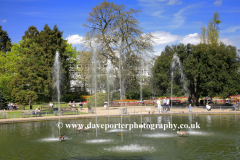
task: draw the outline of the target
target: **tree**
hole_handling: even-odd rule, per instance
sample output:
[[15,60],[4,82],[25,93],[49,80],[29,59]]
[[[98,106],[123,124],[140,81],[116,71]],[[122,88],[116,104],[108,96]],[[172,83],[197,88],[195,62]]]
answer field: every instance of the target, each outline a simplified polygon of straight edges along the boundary
[[219,28],[218,26],[221,22],[219,15],[219,13],[217,12],[215,12],[213,18],[209,21],[208,25],[207,34],[207,38],[208,44],[216,44],[218,43],[219,33]]
[[78,69],[78,71],[80,75],[80,77],[79,77],[81,82],[83,82],[83,91],[85,95],[87,92],[86,88],[87,84],[86,83],[90,81],[91,78],[90,77],[92,74],[92,64],[91,62],[92,56],[91,52],[86,50],[83,50],[79,52]]
[[206,44],[206,28],[205,27],[201,27],[201,32],[200,39],[200,43]]
[[11,99],[11,91],[8,87],[8,83],[12,80],[15,75],[16,71],[16,67],[19,61],[21,61],[22,56],[21,55],[22,50],[20,48],[20,44],[22,43],[20,40],[19,44],[14,43],[11,49],[11,51],[4,52],[0,51],[0,89],[3,94],[4,94],[7,99]]
[[[140,55],[154,52],[153,51],[152,42],[153,44],[153,36],[150,34],[143,34],[136,18],[134,17],[141,11],[139,10],[130,9],[129,11],[126,11],[126,7],[123,5],[115,5],[114,3],[110,3],[106,1],[104,1],[93,8],[89,14],[89,18],[87,20],[87,24],[82,24],[89,29],[86,35],[87,38],[93,40],[95,45],[99,48],[99,53],[106,59],[110,59],[116,68],[121,69],[122,74],[121,79],[122,84],[123,84],[121,89],[122,93],[122,98],[125,98],[126,90],[124,89],[128,89],[130,83],[129,82],[133,77],[131,76],[137,76],[137,70],[139,67]],[[121,68],[119,68],[119,61],[121,61]]]
[[22,41],[19,48],[18,52],[21,52],[22,60],[18,62],[15,75],[8,87],[12,92],[12,96],[15,101],[25,104],[28,103],[29,99],[32,101],[49,101],[54,93],[53,87],[52,76],[52,70],[54,62],[54,58],[57,50],[60,53],[62,69],[61,71],[62,79],[61,87],[62,91],[67,91],[70,87],[70,69],[71,63],[74,63],[73,58],[76,54],[75,50],[71,48],[71,45],[68,45],[66,41],[62,37],[63,32],[59,31],[57,25],[52,29],[47,25],[45,25],[43,30],[39,33],[36,27],[32,26],[26,31]]
[[0,26],[0,51],[1,51],[5,53],[8,51],[12,50],[11,49],[12,43],[11,45],[11,40],[8,36],[7,32],[3,30],[2,31],[2,26]]
[[236,48],[231,46],[227,46],[221,42],[220,45],[216,46],[201,44],[194,46],[191,52],[186,55],[187,59],[188,60],[184,62],[185,72],[188,79],[190,81],[189,86],[190,93],[193,100],[194,104],[198,105],[198,100],[200,96],[209,96],[211,97],[216,96],[220,96],[225,97],[229,94],[235,95],[239,89],[239,77],[238,79],[239,74],[238,69],[240,65],[238,60],[237,62],[238,57],[236,53]]
[[3,95],[1,91],[0,92],[0,109],[7,109],[7,101]]
[[[156,95],[161,96],[171,96],[171,64],[173,61],[173,56],[176,52],[180,59],[181,64],[182,62],[183,64],[183,54],[189,50],[191,48],[187,48],[190,46],[185,46],[182,44],[178,44],[180,45],[173,45],[172,47],[168,46],[166,46],[164,51],[161,54],[156,60],[152,69],[153,78],[152,79],[152,84],[153,82],[157,89]],[[173,82],[173,95],[178,96],[183,96],[184,94],[184,85],[182,81],[181,83],[181,78],[179,66],[175,68]]]

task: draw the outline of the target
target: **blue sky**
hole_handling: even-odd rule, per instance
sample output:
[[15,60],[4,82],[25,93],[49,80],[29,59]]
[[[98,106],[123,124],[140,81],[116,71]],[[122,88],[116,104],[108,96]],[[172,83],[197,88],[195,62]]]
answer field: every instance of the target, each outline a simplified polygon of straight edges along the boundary
[[[144,33],[151,32],[154,36],[158,37],[154,46],[155,54],[159,55],[166,45],[170,45],[182,43],[186,44],[189,43],[195,44],[199,43],[200,27],[204,26],[207,27],[208,21],[212,18],[215,11],[219,12],[222,22],[219,26],[220,30],[220,40],[226,44],[235,46],[240,49],[240,0],[109,0],[109,2],[113,2],[120,5],[125,5],[128,9],[132,8],[136,10],[140,9],[142,11],[137,17]],[[12,41],[18,43],[21,39],[28,27],[32,25],[37,27],[40,32],[46,23],[52,28],[56,24],[63,33],[63,38],[66,39],[80,50],[81,39],[85,36],[86,28],[81,25],[85,23],[89,13],[93,7],[102,2],[99,0],[73,0],[69,1],[57,0],[0,0],[1,7],[0,24],[3,28],[3,30],[7,31]]]

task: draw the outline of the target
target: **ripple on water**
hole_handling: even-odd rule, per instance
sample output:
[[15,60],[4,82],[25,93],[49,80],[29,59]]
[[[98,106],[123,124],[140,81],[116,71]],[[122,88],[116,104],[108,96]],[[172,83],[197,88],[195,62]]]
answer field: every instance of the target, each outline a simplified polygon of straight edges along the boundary
[[212,133],[198,131],[189,131],[189,133],[188,131],[189,135],[200,135],[205,136],[206,135],[210,135]]
[[119,146],[108,148],[104,148],[104,150],[116,152],[153,152],[155,151],[154,147],[142,146],[141,146],[137,144],[133,144],[129,145]]
[[111,129],[113,130],[108,130],[105,132],[125,132],[130,130],[126,130],[116,129]]
[[168,133],[163,134],[159,133],[160,134],[148,134],[142,135],[143,137],[152,138],[163,138],[170,137],[174,137],[177,135],[171,134],[166,134]]
[[[38,141],[45,142],[49,142],[60,141],[62,141],[58,139],[60,138],[43,138],[45,139],[41,139]],[[64,138],[64,140],[67,140],[69,138]]]
[[94,139],[92,140],[87,140],[86,143],[95,143],[93,144],[102,143],[108,143],[114,141],[111,139]]

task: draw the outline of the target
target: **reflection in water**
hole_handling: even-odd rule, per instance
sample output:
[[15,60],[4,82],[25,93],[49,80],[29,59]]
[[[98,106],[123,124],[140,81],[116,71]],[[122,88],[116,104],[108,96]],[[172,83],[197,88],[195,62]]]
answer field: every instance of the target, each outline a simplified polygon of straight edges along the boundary
[[189,124],[192,124],[193,120],[193,116],[189,114]]
[[[57,121],[50,121],[32,122],[8,124],[0,124],[0,144],[1,152],[0,159],[13,159],[17,157],[20,159],[37,159],[37,157],[42,157],[42,159],[99,159],[101,158],[106,159],[110,157],[118,157],[115,159],[129,159],[137,155],[139,159],[163,159],[220,159],[223,157],[226,159],[235,159],[240,157],[238,146],[240,146],[239,135],[240,115],[221,115],[221,120],[219,115],[199,115],[195,118],[188,115],[182,116],[172,116],[174,124],[178,126],[181,124],[195,124],[197,121],[200,125],[200,129],[182,129],[190,134],[185,137],[177,136],[177,130],[168,129],[144,130],[141,132],[139,128],[130,130],[124,128],[124,140],[122,144],[121,137],[116,134],[122,130],[118,129],[113,129],[105,131],[105,128],[99,128],[98,136],[97,140],[95,136],[95,131],[83,132],[76,132],[72,129],[68,129],[65,125],[62,129],[67,134],[66,141],[59,141],[58,130],[56,126]],[[144,120],[150,120],[154,124],[166,124],[171,120],[171,116],[151,116],[143,117]],[[141,123],[140,117],[130,116],[122,118],[125,124]],[[88,124],[96,119],[78,119],[76,123],[84,124]],[[110,117],[109,120],[112,124],[119,124],[119,117]],[[63,124],[75,124],[77,120],[63,120]],[[99,118],[98,124],[105,124],[109,118]]]
[[157,119],[157,123],[160,124],[162,123],[162,116],[158,116]]
[[211,116],[209,115],[206,116],[207,123],[207,127],[211,127]]
[[171,117],[167,116],[168,117],[164,117],[164,122],[166,123],[170,123],[171,121]]

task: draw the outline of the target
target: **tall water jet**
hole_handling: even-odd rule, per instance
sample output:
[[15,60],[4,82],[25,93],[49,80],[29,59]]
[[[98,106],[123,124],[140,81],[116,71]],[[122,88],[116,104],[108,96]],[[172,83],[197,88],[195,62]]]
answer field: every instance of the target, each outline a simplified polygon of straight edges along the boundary
[[111,74],[113,67],[113,66],[110,59],[107,59],[107,70],[106,68],[107,72],[107,87],[108,101],[108,125],[109,123],[109,92],[110,88],[109,88],[111,84],[112,86],[113,82],[111,76],[112,72]]
[[[53,69],[53,82],[54,88],[56,95],[58,107],[59,117],[59,124],[60,122],[60,91],[61,75],[61,61],[60,56],[58,51],[57,50],[55,57],[55,59]],[[60,126],[59,128],[59,135],[60,133]],[[55,106],[56,108],[56,104],[55,102]]]
[[173,88],[173,85],[174,71],[176,67],[176,64],[179,64],[179,68],[181,76],[181,80],[183,84],[184,93],[185,93],[187,89],[186,88],[184,76],[182,69],[181,63],[179,58],[176,52],[173,56],[171,66],[171,122],[172,120],[172,100],[173,90],[172,92]]
[[[95,116],[96,120],[96,126],[97,124],[97,107],[96,109],[97,105],[97,100],[96,96],[97,88],[96,90],[97,86],[96,80],[97,81],[96,77],[96,73],[97,61],[97,54],[96,56],[97,52],[96,54],[97,47],[95,46],[93,50],[93,55],[92,56],[94,65],[93,66],[93,74],[94,72],[93,79],[94,88],[95,100],[95,110],[96,118]],[[97,126],[96,128],[96,138],[97,136]]]
[[[143,64],[142,56],[144,55],[141,55],[141,60],[140,58],[141,63],[140,72],[140,97],[141,111],[141,125],[142,123],[142,105],[143,101],[142,96],[142,74],[143,70],[142,72],[143,68],[142,70],[143,65],[142,62]],[[141,128],[141,133],[142,131],[142,126]]]
[[[121,57],[122,59],[121,54],[123,50],[123,45],[121,42],[119,52],[119,76],[120,90],[120,97],[121,111],[121,126],[122,124],[122,115],[123,111],[122,106],[122,92],[121,91],[122,87],[121,72]],[[123,143],[123,138],[122,127],[121,128],[121,140]]]

